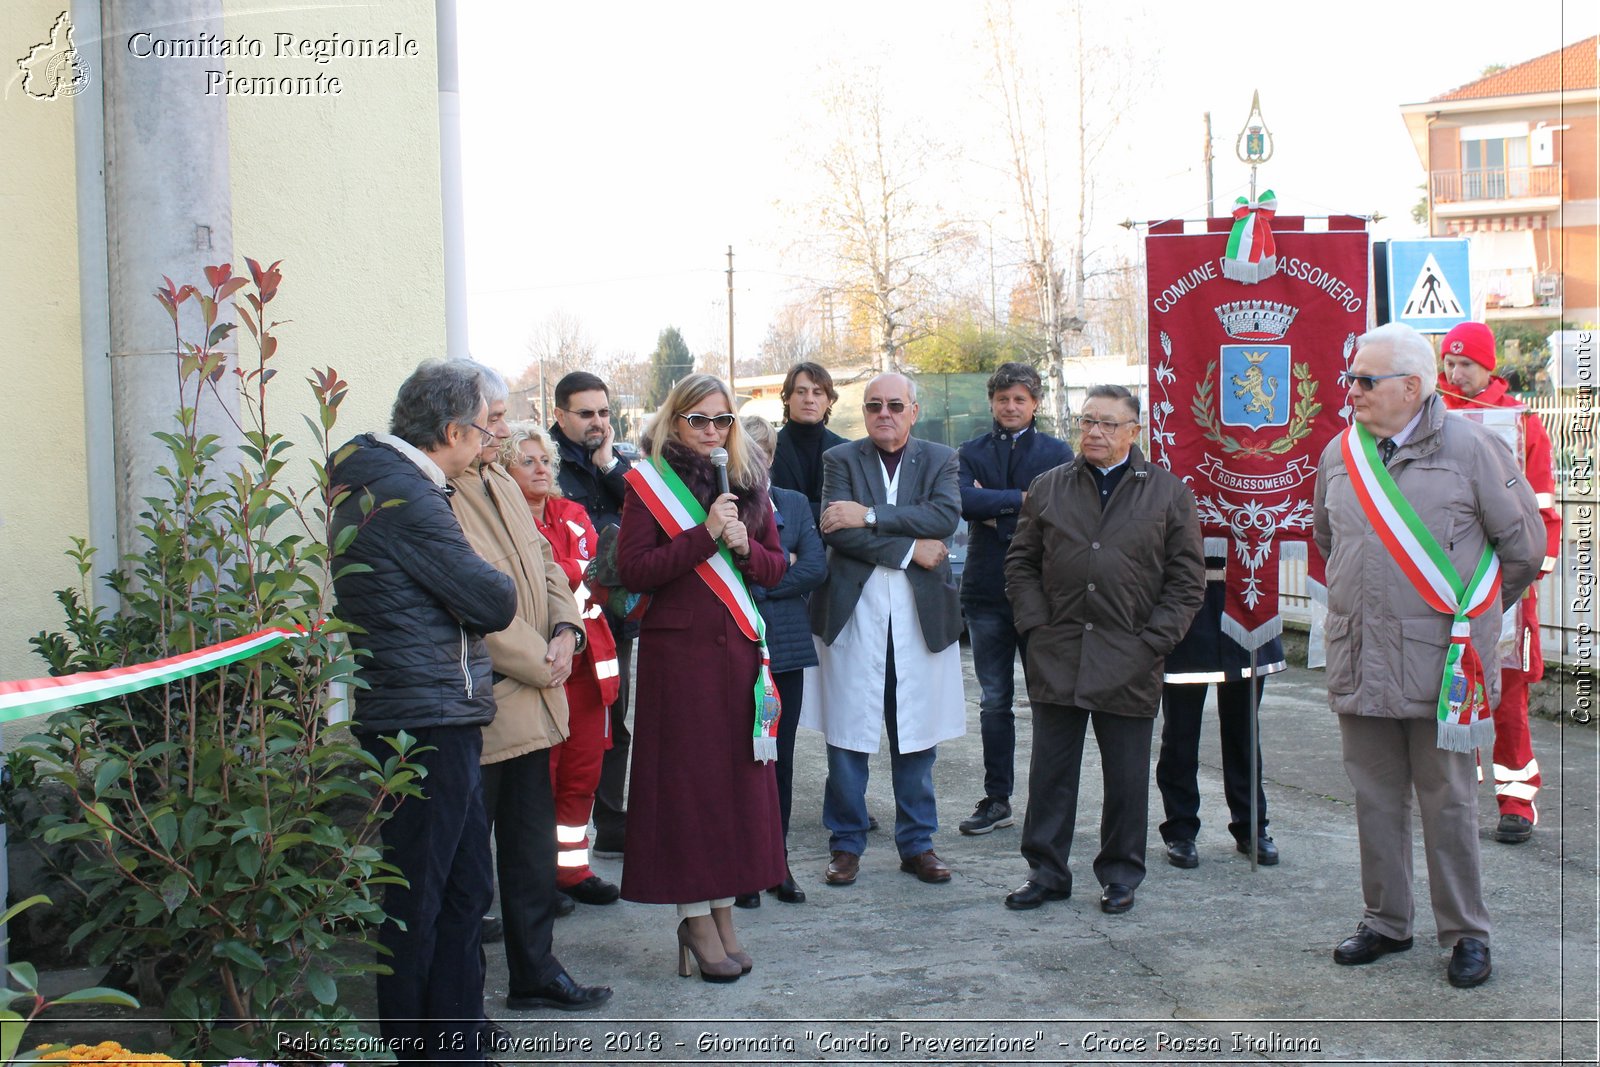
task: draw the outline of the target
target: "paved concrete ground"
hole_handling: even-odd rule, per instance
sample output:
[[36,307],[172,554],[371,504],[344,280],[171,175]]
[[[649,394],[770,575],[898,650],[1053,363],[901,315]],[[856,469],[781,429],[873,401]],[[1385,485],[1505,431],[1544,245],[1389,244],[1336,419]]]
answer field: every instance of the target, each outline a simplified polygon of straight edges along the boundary
[[[1531,843],[1510,847],[1493,842],[1494,804],[1488,784],[1480,796],[1484,875],[1494,924],[1492,981],[1476,990],[1454,990],[1443,978],[1449,951],[1436,946],[1418,826],[1416,948],[1361,968],[1336,967],[1330,950],[1354,929],[1362,910],[1352,798],[1320,673],[1294,669],[1270,681],[1261,715],[1266,787],[1281,864],[1252,871],[1227,834],[1213,716],[1202,744],[1201,866],[1184,872],[1166,864],[1156,829],[1161,803],[1152,782],[1150,868],[1132,913],[1101,914],[1090,864],[1099,832],[1099,766],[1089,744],[1074,865],[1075,896],[1030,912],[1008,912],[1000,901],[1027,873],[1017,850],[1031,735],[1025,702],[1019,716],[1017,827],[970,839],[955,831],[982,793],[982,763],[970,655],[966,650],[969,734],[941,746],[936,772],[941,828],[935,846],[956,872],[951,884],[930,887],[901,872],[889,832],[893,811],[886,754],[875,762],[868,803],[887,829],[871,837],[857,884],[827,888],[820,877],[829,853],[820,810],[825,761],[820,735],[801,731],[790,855],[808,902],[735,912],[755,972],[728,986],[677,978],[672,908],[624,903],[579,911],[556,925],[557,951],[576,978],[614,986],[613,1002],[596,1015],[506,1012],[503,947],[490,947],[489,1009],[520,1042],[500,1059],[568,1063],[689,1062],[1229,1063],[1596,1063],[1596,735],[1593,728],[1538,721],[1533,736],[1545,779],[1539,827]],[[616,881],[621,861],[595,860],[596,871]]]

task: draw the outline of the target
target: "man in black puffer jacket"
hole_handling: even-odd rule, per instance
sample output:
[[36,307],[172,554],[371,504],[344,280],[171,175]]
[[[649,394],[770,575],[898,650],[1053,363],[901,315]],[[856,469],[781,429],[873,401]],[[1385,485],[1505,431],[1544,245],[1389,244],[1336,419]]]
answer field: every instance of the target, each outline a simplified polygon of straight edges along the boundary
[[381,1031],[401,1063],[484,1060],[483,967],[479,938],[483,916],[493,900],[493,873],[479,767],[483,727],[495,717],[492,670],[483,635],[509,626],[517,609],[515,584],[472,551],[449,505],[447,480],[464,472],[490,437],[481,427],[486,409],[480,375],[470,363],[426,361],[402,384],[391,415],[391,434],[362,434],[341,449],[330,480],[347,492],[335,510],[334,528],[361,527],[337,563],[338,615],[363,630],[350,636],[361,657],[358,674],[368,687],[354,693],[355,734],[380,762],[394,754],[390,740],[402,729],[428,750],[412,758],[427,769],[422,796],[394,806],[382,832],[387,855],[410,884],[387,887],[383,906],[390,919],[379,933],[392,973],[376,978]]

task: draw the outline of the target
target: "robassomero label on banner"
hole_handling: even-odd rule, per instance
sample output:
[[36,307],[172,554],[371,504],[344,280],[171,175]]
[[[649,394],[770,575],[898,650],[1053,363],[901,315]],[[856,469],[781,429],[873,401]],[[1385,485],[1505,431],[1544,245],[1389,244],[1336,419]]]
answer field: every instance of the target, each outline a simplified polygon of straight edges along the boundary
[[1238,280],[1225,270],[1239,219],[1208,219],[1205,232],[1186,233],[1181,220],[1152,224],[1145,244],[1148,264],[1151,458],[1185,480],[1195,496],[1205,535],[1224,538],[1229,546],[1223,631],[1248,650],[1261,646],[1281,633],[1278,600],[1278,554],[1283,540],[1311,540],[1312,494],[1318,459],[1326,444],[1349,424],[1346,392],[1337,380],[1353,355],[1356,337],[1366,330],[1369,289],[1369,240],[1363,219],[1353,216],[1330,217],[1327,231],[1306,231],[1303,218],[1262,214],[1259,224],[1269,222],[1276,261],[1254,281]]

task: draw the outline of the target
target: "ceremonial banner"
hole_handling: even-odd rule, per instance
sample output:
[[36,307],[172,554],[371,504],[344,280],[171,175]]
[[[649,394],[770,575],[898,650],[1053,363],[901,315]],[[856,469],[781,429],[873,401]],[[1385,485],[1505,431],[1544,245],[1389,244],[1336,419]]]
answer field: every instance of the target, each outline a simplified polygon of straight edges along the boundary
[[[1326,444],[1349,425],[1348,395],[1338,380],[1353,355],[1356,337],[1367,329],[1369,246],[1364,220],[1349,215],[1330,218],[1327,231],[1306,231],[1303,218],[1272,216],[1277,201],[1268,193],[1259,204],[1242,203],[1234,219],[1209,219],[1204,233],[1185,233],[1182,221],[1152,224],[1147,239],[1150,377],[1149,410],[1151,457],[1191,486],[1207,540],[1224,539],[1228,553],[1223,631],[1250,650],[1281,634],[1278,596],[1279,544],[1285,540],[1311,540],[1313,490],[1317,463]],[[1274,250],[1275,257],[1260,256],[1256,281],[1237,281],[1238,230],[1246,222],[1255,247]]]

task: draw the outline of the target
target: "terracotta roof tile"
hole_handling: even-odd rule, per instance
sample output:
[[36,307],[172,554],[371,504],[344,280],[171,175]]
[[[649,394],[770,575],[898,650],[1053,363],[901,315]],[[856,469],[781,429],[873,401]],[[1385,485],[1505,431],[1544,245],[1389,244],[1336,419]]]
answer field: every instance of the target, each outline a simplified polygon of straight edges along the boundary
[[1497,72],[1435,97],[1434,101],[1445,101],[1508,96],[1591,88],[1600,86],[1600,65],[1597,61],[1597,45],[1600,36],[1587,39]]

